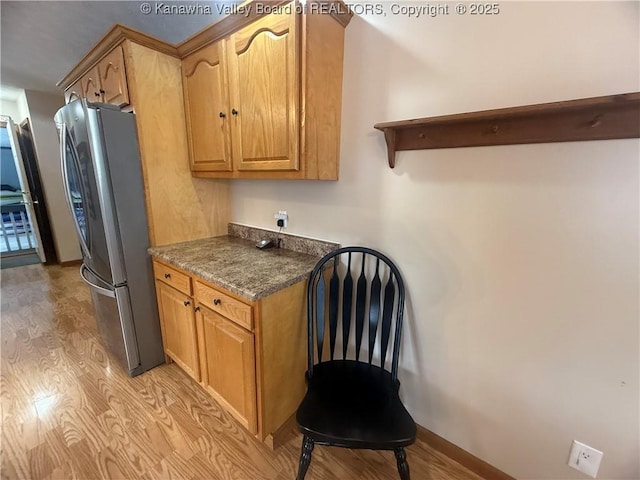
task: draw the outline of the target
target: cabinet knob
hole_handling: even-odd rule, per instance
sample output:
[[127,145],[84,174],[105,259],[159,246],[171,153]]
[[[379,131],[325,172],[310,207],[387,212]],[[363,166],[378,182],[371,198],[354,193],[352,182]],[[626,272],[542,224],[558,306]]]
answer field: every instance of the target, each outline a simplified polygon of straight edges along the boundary
[[195,312],[199,312],[200,310],[200,306],[196,306],[194,309]]
[[237,116],[239,112],[234,108],[231,113],[235,116]]
[[96,97],[100,97],[100,93],[98,92],[94,92],[94,94]]
[[165,273],[164,276],[165,279],[169,279],[171,278],[171,274],[169,273]]
[[105,91],[104,89],[100,89],[99,91],[102,95],[103,93],[104,95]]
[[186,300],[182,303],[184,303],[184,306],[189,306],[191,302],[188,300]]
[[213,301],[214,306],[215,305],[219,305],[221,304],[221,300],[217,298],[216,297]]
[[220,112],[219,115],[220,118],[225,118],[226,116],[226,114],[222,112]]

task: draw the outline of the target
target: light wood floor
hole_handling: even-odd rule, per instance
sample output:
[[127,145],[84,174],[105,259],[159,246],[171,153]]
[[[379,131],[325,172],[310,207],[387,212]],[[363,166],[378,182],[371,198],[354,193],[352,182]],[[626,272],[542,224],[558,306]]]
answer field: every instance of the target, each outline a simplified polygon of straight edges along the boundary
[[[88,290],[80,279],[77,267],[48,267],[34,265],[3,270],[1,276],[1,382],[0,387],[2,430],[1,456],[1,477],[8,479],[161,479],[290,480],[295,478],[301,437],[293,428],[289,440],[274,452],[256,441],[174,364],[161,366],[133,379],[125,375],[104,350],[98,339]],[[307,480],[349,479],[398,479],[393,454],[388,452],[356,451],[318,446],[315,450]],[[462,467],[419,441],[407,450],[413,480],[482,480]]]

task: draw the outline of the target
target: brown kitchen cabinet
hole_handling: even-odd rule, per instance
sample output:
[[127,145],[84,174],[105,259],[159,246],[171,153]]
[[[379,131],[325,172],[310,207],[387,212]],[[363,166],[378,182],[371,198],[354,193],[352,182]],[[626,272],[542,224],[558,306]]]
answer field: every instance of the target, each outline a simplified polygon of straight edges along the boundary
[[344,29],[350,15],[340,21],[329,14],[301,14],[289,3],[275,13],[264,16],[224,38],[191,53],[183,59],[183,83],[192,172],[195,177],[229,178],[277,178],[338,180]]
[[156,281],[156,290],[165,354],[174,361],[188,374],[197,381],[200,381],[200,368],[197,347],[196,325],[194,309],[194,302],[190,294],[190,279],[185,275],[167,266],[155,263],[154,270]]
[[246,428],[253,434],[257,434],[257,419],[254,335],[252,331],[254,325],[252,306],[237,299],[199,280],[194,279],[194,295],[196,302],[200,362],[202,385]]
[[100,78],[98,70],[98,66],[96,65],[80,79],[83,96],[87,98],[90,101],[94,102],[101,101],[102,98],[100,82]]
[[[67,101],[84,96],[93,101],[101,101],[118,105],[135,112],[151,247],[225,234],[230,214],[230,195],[228,183],[221,180],[213,181],[194,179],[190,168],[183,99],[181,63],[176,47],[124,26],[115,25],[57,85],[64,89]],[[90,91],[82,89],[85,84]]]
[[183,82],[191,160],[191,167],[194,172],[213,172],[289,170],[298,170],[298,81],[297,54],[294,42],[296,15],[272,14],[261,19],[227,38],[214,43],[190,55],[183,60]]
[[[65,99],[67,103],[78,98],[87,98],[89,101],[113,104],[121,107],[129,104],[129,98],[123,48],[119,44],[89,70],[65,92]],[[79,89],[73,87],[78,85]]]
[[227,56],[229,68],[229,92],[232,108],[230,119],[232,138],[234,166],[238,171],[294,171],[299,169],[298,150],[299,146],[300,118],[299,114],[300,78],[299,57],[296,41],[296,25],[299,21],[299,16],[284,13],[269,15],[232,35],[228,41]]
[[226,65],[224,59],[224,41],[218,41],[200,50],[182,60],[182,70],[187,131],[191,170],[195,172],[202,171],[232,171],[230,144],[230,114],[229,99],[226,93]]
[[122,46],[117,46],[102,59],[97,65],[99,74],[102,98],[101,102],[121,106],[129,105],[129,97],[123,49]]
[[200,344],[199,353],[202,372],[202,384],[213,397],[220,403],[248,430],[253,434],[257,434],[255,360],[254,335],[225,317],[202,305],[197,306],[197,316]]
[[72,101],[82,98],[84,98],[84,94],[82,88],[82,83],[80,78],[70,86],[64,93],[65,103],[69,103]]
[[[278,434],[284,432],[283,425],[294,413],[306,390],[304,375],[306,368],[306,279],[256,301],[248,300],[192,274],[154,258],[154,269],[163,330],[163,340],[167,356],[172,359],[194,379],[245,428],[259,439],[272,446],[279,441]],[[186,312],[195,312],[195,337],[185,333],[184,324],[192,324],[183,318],[194,314]],[[193,355],[175,353],[177,342],[184,351],[194,352],[198,369],[193,367]],[[179,317],[182,330],[178,333],[172,322]],[[186,308],[182,303],[193,298],[194,309]],[[189,284],[192,288],[190,297],[184,290],[176,290]],[[165,312],[172,312],[172,317],[167,320]],[[169,339],[170,335],[176,335],[177,339]],[[199,377],[193,373],[199,371]]]

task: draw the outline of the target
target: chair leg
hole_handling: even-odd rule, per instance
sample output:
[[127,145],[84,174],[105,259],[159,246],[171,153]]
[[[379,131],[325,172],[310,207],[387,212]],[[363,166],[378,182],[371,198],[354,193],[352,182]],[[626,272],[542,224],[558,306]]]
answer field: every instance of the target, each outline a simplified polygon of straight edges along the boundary
[[410,480],[410,473],[405,451],[404,448],[398,448],[394,450],[397,462],[397,466],[400,476],[400,480]]
[[314,448],[314,444],[313,440],[309,437],[305,435],[303,439],[299,464],[299,468],[298,473],[296,480],[304,480],[307,471],[311,461],[312,452]]

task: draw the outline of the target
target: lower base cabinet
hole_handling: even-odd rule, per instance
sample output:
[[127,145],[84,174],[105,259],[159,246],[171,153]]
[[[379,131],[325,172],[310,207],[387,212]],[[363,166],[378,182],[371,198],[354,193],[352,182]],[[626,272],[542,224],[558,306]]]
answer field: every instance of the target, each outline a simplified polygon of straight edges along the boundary
[[198,336],[201,340],[199,349],[201,372],[201,383],[239,422],[253,434],[257,434],[256,394],[254,335],[221,315],[203,306],[198,305],[196,317],[199,332]]
[[196,327],[192,299],[188,295],[156,279],[156,289],[160,316],[162,320],[161,324],[165,354],[178,364],[184,371],[198,382],[200,377],[197,346]]
[[247,430],[272,447],[278,442],[277,434],[283,425],[295,412],[306,390],[304,376],[306,369],[306,280],[254,302],[250,301],[209,283],[198,277],[154,259],[154,270],[165,354],[197,382]]

